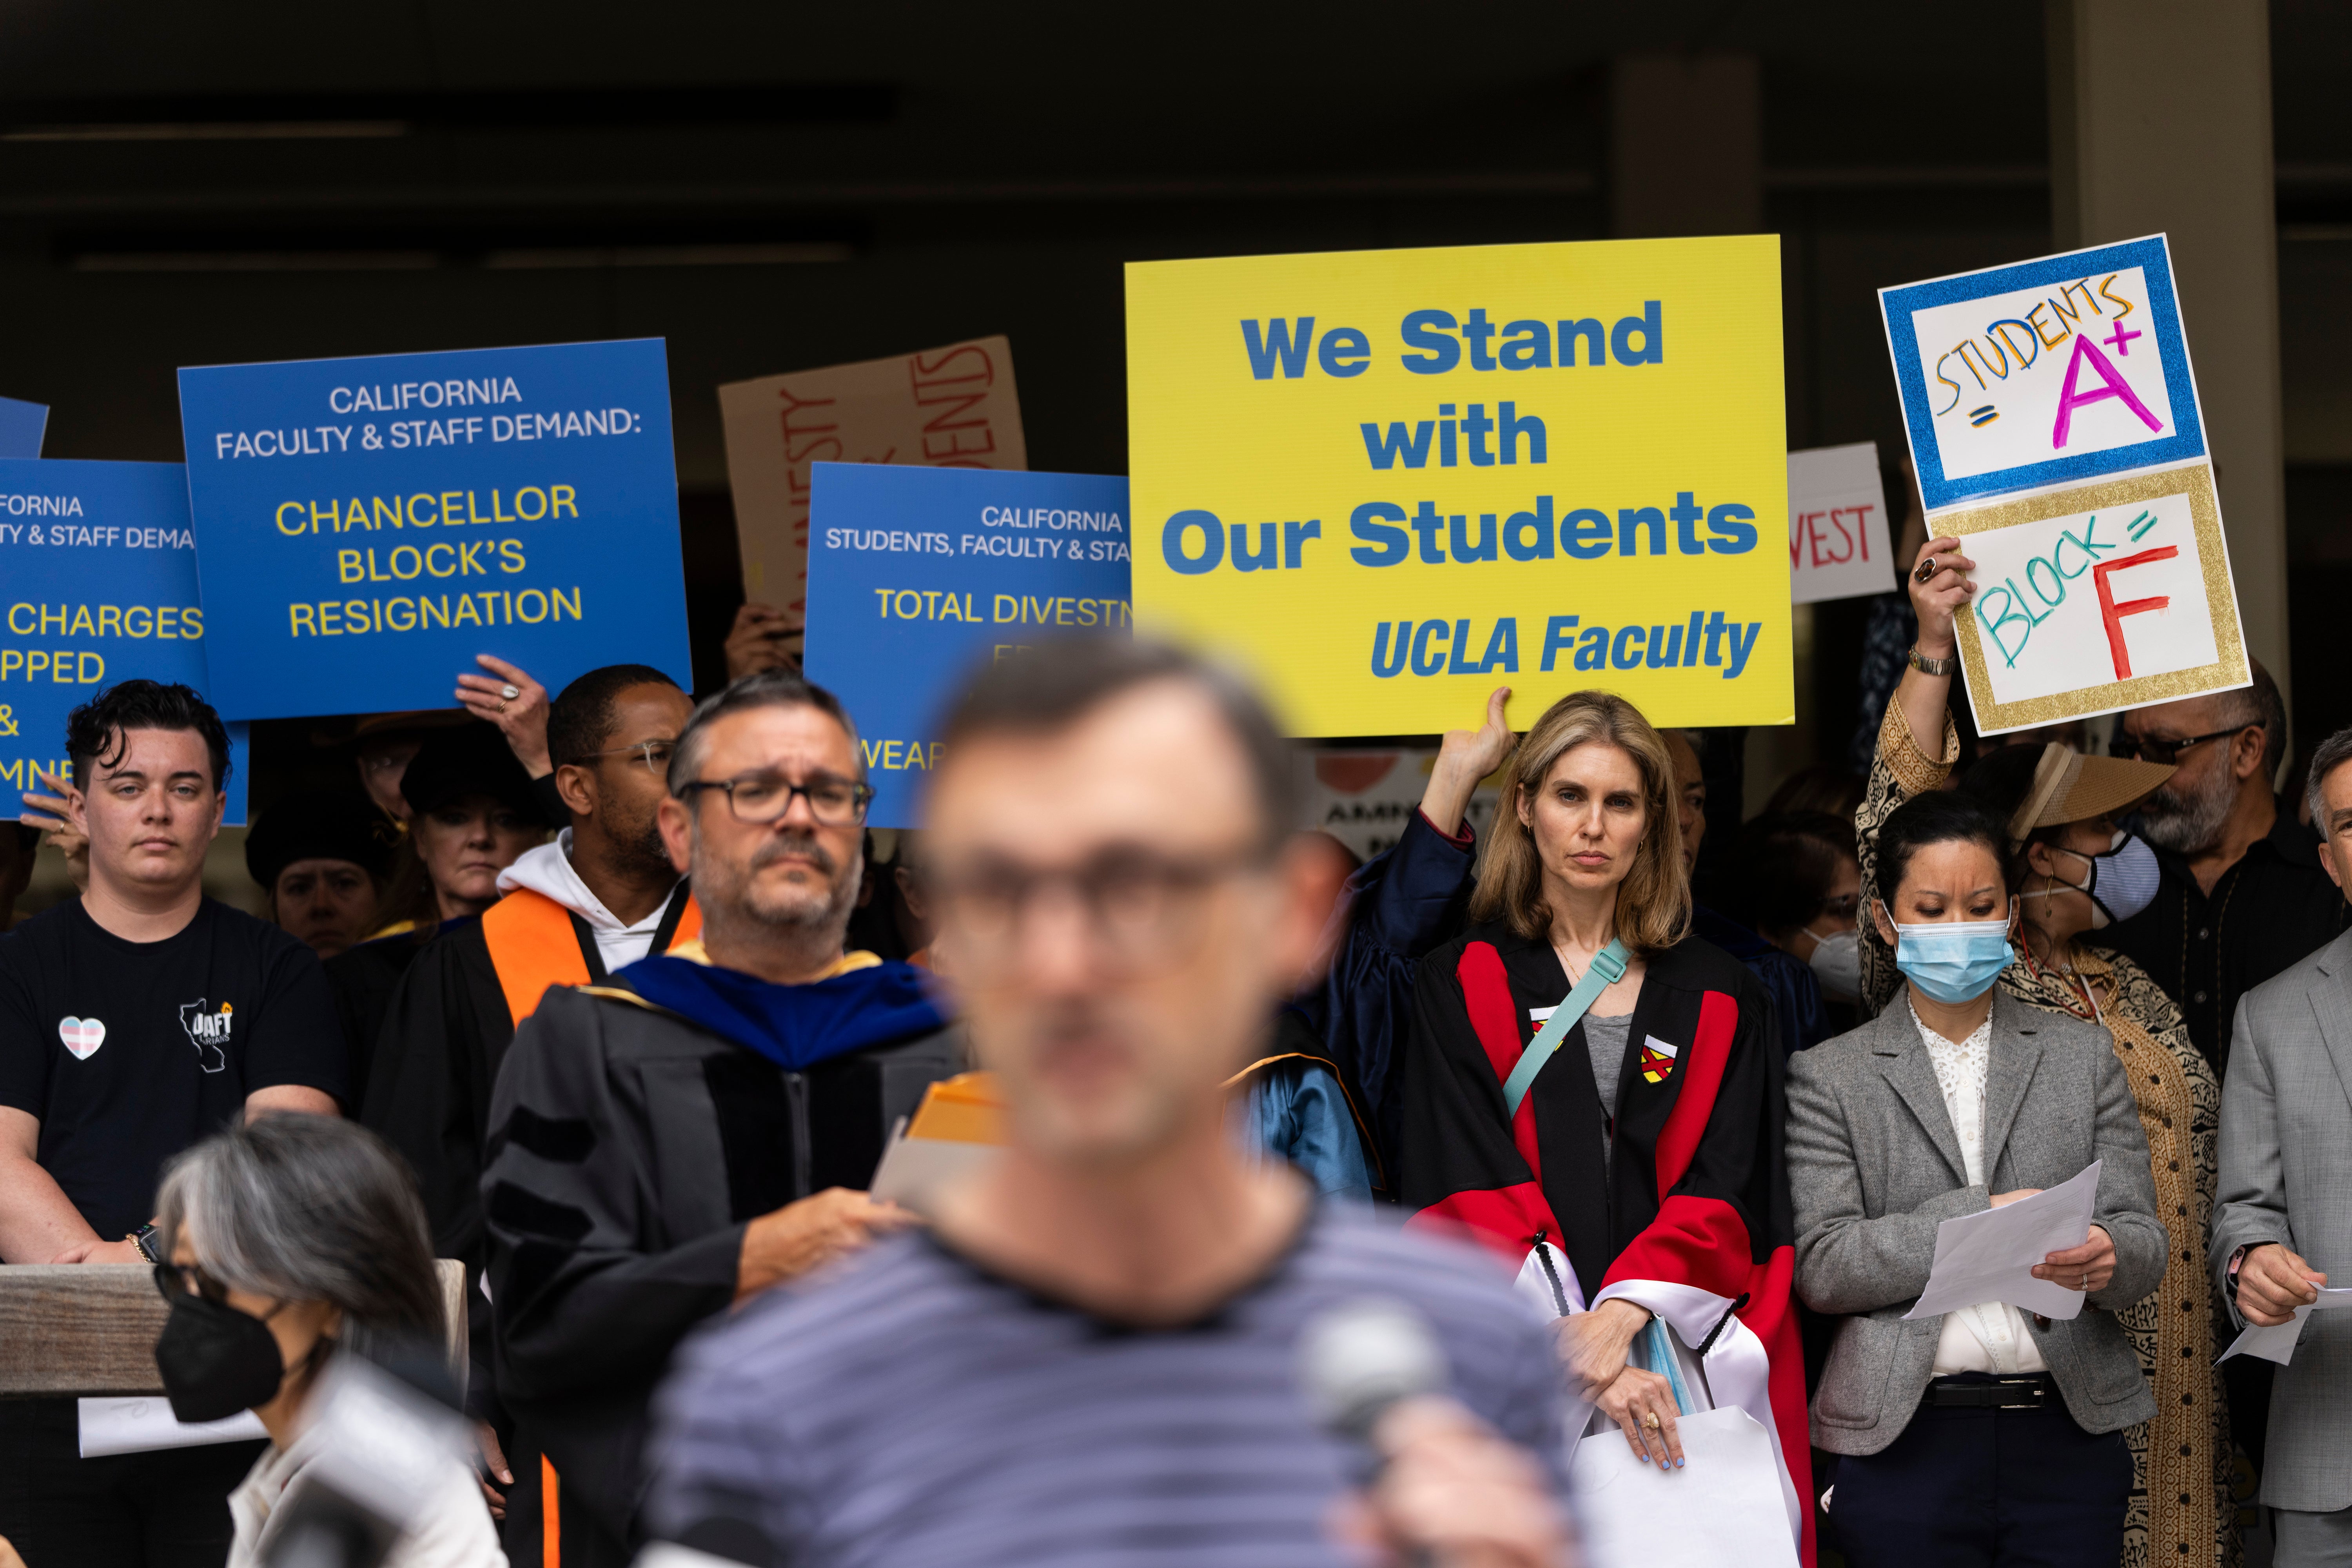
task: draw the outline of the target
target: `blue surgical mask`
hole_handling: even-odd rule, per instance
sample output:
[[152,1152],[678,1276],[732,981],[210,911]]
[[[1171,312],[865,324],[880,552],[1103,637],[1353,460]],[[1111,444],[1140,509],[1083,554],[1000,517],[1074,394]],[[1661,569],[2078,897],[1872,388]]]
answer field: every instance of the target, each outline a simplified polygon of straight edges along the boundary
[[2083,892],[2094,901],[2093,930],[2126,921],[2147,908],[2157,895],[2161,870],[2153,848],[2137,836],[2118,828],[2107,850],[2092,857],[2072,850],[2058,851],[2086,860],[2091,872],[2082,884],[2060,883],[2058,888],[2028,891],[2024,897],[2048,897],[2065,888]]
[[1942,1004],[1958,1005],[1972,1001],[1989,990],[2011,960],[2008,920],[1896,925],[1895,965],[1923,994]]

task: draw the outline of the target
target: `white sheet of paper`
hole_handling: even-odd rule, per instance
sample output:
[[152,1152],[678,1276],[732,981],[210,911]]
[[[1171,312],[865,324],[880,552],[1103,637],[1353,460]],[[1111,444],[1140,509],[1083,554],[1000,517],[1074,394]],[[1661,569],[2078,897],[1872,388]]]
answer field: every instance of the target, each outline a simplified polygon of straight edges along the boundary
[[2305,1321],[2314,1311],[2352,1307],[2352,1289],[2320,1289],[2315,1304],[2297,1308],[2290,1323],[2267,1327],[2249,1324],[2219,1359],[2225,1360],[2242,1353],[2267,1360],[2280,1365],[2289,1365]]
[[964,1142],[906,1137],[902,1131],[887,1144],[868,1188],[872,1197],[892,1201],[926,1215],[931,1197],[944,1188],[968,1180],[1003,1153],[1000,1146]]
[[1789,454],[1791,603],[1799,604],[1891,592],[1896,571],[1891,559],[1885,497],[1874,441],[1793,452]]
[[173,1415],[168,1400],[161,1395],[126,1397],[85,1397],[79,1400],[79,1453],[83,1458],[268,1437],[268,1432],[249,1410],[219,1421],[197,1424],[181,1423]]
[[1727,1405],[1680,1418],[1677,1424],[1686,1462],[1682,1469],[1667,1471],[1635,1458],[1622,1436],[1612,1432],[1579,1442],[1570,1463],[1570,1479],[1587,1563],[1641,1563],[1643,1568],[1718,1568],[1728,1563],[1746,1568],[1795,1568],[1797,1558],[1770,1435],[1741,1408]]
[[1927,1287],[1905,1321],[1937,1316],[1967,1307],[1999,1302],[2053,1319],[2070,1320],[2080,1314],[2085,1295],[2029,1273],[2049,1253],[2082,1245],[2086,1237],[2103,1162],[2096,1162],[2069,1181],[2003,1207],[1945,1220],[1938,1225],[1937,1250]]

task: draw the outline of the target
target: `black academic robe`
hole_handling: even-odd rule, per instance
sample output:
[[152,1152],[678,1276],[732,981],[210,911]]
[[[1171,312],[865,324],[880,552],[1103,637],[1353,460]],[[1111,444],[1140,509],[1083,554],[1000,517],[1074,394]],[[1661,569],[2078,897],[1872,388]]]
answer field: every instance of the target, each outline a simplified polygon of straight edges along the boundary
[[350,1068],[346,1079],[352,1098],[344,1108],[347,1116],[361,1118],[383,1019],[402,977],[435,936],[411,931],[358,943],[323,963],[349,1051]]
[[515,1028],[478,919],[467,920],[418,950],[383,1003],[372,1069],[359,1111],[361,1121],[401,1151],[417,1177],[437,1257],[460,1258],[478,1273],[481,1258],[479,1179],[492,1086]]
[[484,1190],[490,1290],[496,1305],[499,1395],[562,1476],[567,1529],[577,1500],[614,1542],[632,1541],[646,1475],[642,1467],[651,1397],[682,1337],[733,1303],[745,1227],[753,1219],[829,1185],[866,1187],[894,1121],[914,1110],[929,1084],[965,1069],[961,1034],[936,1022],[903,1037],[878,1039],[792,1072],[711,1028],[632,997],[624,974],[609,985],[551,991],[518,1033],[496,1087]]
[[[1514,1117],[1507,1115],[1503,1086],[1538,1026],[1529,1013],[1561,1004],[1571,985],[1552,947],[1496,922],[1475,926],[1422,962],[1412,1032],[1401,1066],[1401,1133],[1391,1173],[1412,1225],[1465,1229],[1548,1292],[1559,1310],[1592,1304],[1614,1287],[1661,1314],[1701,1354],[1721,1340],[1735,1316],[1757,1342],[1736,1347],[1755,1373],[1732,1399],[1777,1428],[1795,1494],[1811,1499],[1802,1363],[1792,1294],[1793,1226],[1782,1148],[1782,1056],[1763,987],[1739,962],[1696,937],[1650,956],[1630,1026],[1615,1105],[1601,1105],[1581,1022],[1544,1065]],[[1738,1376],[1719,1377],[1709,1362],[1719,1400]],[[1803,1509],[1806,1561],[1811,1561],[1810,1508]],[[1553,1248],[1564,1254],[1573,1279],[1559,1275]]]

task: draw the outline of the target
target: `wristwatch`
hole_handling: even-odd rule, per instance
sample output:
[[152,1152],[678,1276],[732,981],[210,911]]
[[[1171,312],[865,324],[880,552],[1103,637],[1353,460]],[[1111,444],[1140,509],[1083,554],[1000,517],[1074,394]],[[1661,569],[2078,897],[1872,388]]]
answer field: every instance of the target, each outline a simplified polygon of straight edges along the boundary
[[1959,672],[1959,662],[1957,657],[1936,658],[1922,655],[1915,643],[1907,652],[1907,661],[1910,666],[1927,675],[1938,677],[1950,677]]
[[157,1239],[160,1234],[157,1226],[150,1221],[126,1235],[125,1239],[132,1243],[150,1264],[161,1264],[163,1260]]

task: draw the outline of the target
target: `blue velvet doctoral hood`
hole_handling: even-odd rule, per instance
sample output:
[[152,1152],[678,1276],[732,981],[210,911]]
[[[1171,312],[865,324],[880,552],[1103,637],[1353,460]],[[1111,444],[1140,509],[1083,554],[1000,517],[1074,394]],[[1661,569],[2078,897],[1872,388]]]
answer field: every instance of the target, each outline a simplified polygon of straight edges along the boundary
[[938,1030],[947,1022],[930,996],[923,972],[903,963],[885,961],[802,985],[777,984],[746,973],[672,956],[652,956],[625,967],[614,977],[646,1000],[760,1054],[788,1070],[803,1070],[838,1055]]

